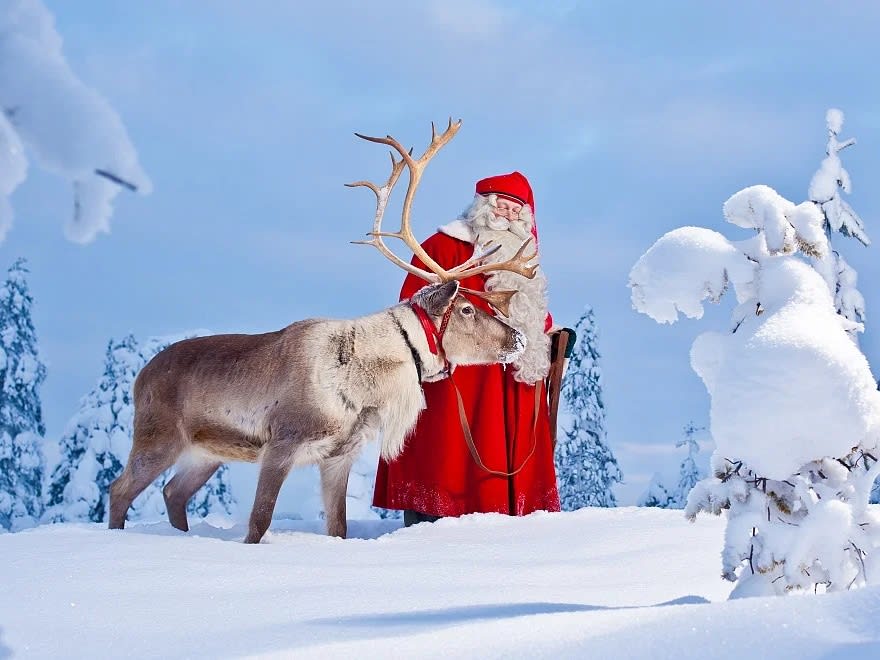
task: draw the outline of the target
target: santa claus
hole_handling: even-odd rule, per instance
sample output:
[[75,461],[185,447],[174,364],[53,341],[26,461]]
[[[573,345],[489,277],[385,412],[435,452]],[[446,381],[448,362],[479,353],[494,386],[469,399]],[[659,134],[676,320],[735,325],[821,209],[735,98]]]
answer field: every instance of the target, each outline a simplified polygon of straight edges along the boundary
[[[478,291],[515,290],[507,317],[501,316],[481,299],[471,297],[473,303],[498,316],[528,336],[526,349],[511,365],[465,366],[456,368],[454,377],[424,384],[426,407],[399,457],[391,462],[379,461],[373,503],[379,507],[403,510],[406,523],[477,512],[495,512],[521,516],[537,510],[560,510],[547,405],[542,386],[550,366],[550,330],[552,322],[547,310],[546,279],[540,268],[532,280],[504,270],[463,280],[461,286]],[[511,258],[530,235],[537,241],[532,188],[524,175],[514,172],[478,181],[473,202],[458,219],[442,227],[422,244],[428,255],[446,270],[463,263],[489,242],[501,246],[486,262],[500,262]],[[409,274],[401,289],[401,300],[409,298],[426,284],[418,277]],[[474,447],[468,447],[468,427]],[[412,264],[425,268],[417,257]],[[456,386],[461,393],[461,408],[456,393]]]

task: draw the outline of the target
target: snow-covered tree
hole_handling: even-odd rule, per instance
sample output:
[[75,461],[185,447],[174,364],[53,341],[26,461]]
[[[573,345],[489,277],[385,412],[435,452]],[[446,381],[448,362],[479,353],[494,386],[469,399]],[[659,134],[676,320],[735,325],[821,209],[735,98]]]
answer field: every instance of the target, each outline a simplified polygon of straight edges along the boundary
[[106,517],[109,486],[122,471],[131,440],[130,435],[133,412],[131,390],[136,375],[145,362],[133,335],[129,335],[120,341],[110,341],[107,348],[103,374],[95,388],[81,400],[79,410],[68,423],[60,442],[61,460],[52,473],[48,489],[46,519],[53,522],[70,521],[102,521]]
[[729,333],[707,332],[696,338],[691,350],[691,365],[703,381],[711,397],[711,434],[717,446],[712,458],[712,476],[699,482],[691,492],[685,513],[691,520],[699,513],[729,510],[723,557],[723,577],[738,582],[734,596],[782,593],[794,590],[840,590],[865,583],[868,570],[880,569],[879,553],[872,552],[880,539],[880,516],[867,507],[870,488],[880,469],[880,394],[866,359],[846,333],[857,324],[838,314],[834,299],[824,279],[799,254],[824,258],[830,251],[821,210],[809,200],[797,206],[765,186],[750,187],[732,196],[723,206],[727,221],[756,231],[753,237],[736,243],[711,230],[686,226],[663,235],[638,261],[630,273],[633,307],[660,322],[675,322],[680,312],[695,319],[703,316],[702,300],[716,301],[731,287],[738,301]]
[[687,446],[687,454],[680,465],[678,482],[675,487],[666,487],[663,477],[659,472],[654,474],[647,488],[637,501],[637,506],[678,509],[685,508],[688,495],[696,483],[705,476],[697,464],[696,457],[699,452],[699,445],[697,440],[694,436],[701,431],[705,431],[705,427],[696,427],[693,422],[689,422],[684,428],[684,437],[676,442],[676,447]]
[[[849,174],[841,163],[840,152],[856,143],[855,138],[842,141],[838,139],[844,120],[843,112],[837,109],[829,109],[826,114],[828,137],[826,155],[819,169],[814,175],[809,186],[809,198],[821,211],[823,218],[823,227],[830,247],[833,232],[855,238],[865,246],[871,245],[862,220],[841,195],[851,193],[851,182]],[[813,265],[825,280],[833,296],[837,312],[855,324],[863,324],[865,319],[865,303],[862,295],[857,288],[857,273],[835,249],[828,249],[824,255],[812,255]],[[862,329],[854,325],[847,330],[854,342],[858,343],[857,334]]]
[[676,443],[676,447],[686,447],[687,453],[680,466],[678,485],[672,495],[670,508],[685,508],[688,496],[693,487],[705,476],[696,459],[699,452],[699,445],[695,436],[701,431],[705,431],[706,427],[698,427],[691,421],[684,428],[684,437]]
[[117,113],[98,92],[84,84],[70,68],[62,52],[62,40],[55,28],[53,17],[40,0],[0,0],[0,243],[11,226],[13,215],[8,196],[26,179],[29,156],[44,169],[69,181],[74,192],[73,214],[64,231],[70,240],[81,243],[92,241],[98,232],[108,232],[113,200],[122,187],[148,194],[152,183],[139,165],[137,154]]
[[607,443],[605,424],[605,411],[602,392],[602,373],[599,364],[600,355],[597,345],[597,331],[593,310],[588,306],[574,329],[579,340],[573,351],[561,388],[561,396],[571,414],[571,424],[556,446],[557,478],[562,509],[568,511],[588,506],[616,507],[616,499],[612,489],[614,483],[622,481],[622,474],[616,459]]
[[39,389],[46,376],[46,368],[40,358],[35,330],[31,316],[32,298],[29,292],[26,276],[28,272],[24,259],[17,259],[8,270],[7,278],[0,291],[0,527],[15,530],[34,524],[39,520],[43,506],[42,484],[45,468],[41,445],[45,429],[43,421]]
[[[93,390],[82,399],[79,410],[69,422],[60,442],[61,458],[52,475],[48,491],[46,519],[53,522],[70,521],[102,521],[106,519],[110,484],[120,475],[131,448],[133,413],[133,385],[138,372],[158,352],[174,341],[198,333],[189,333],[178,337],[152,338],[141,344],[131,334],[120,341],[110,341],[106,353],[104,373]],[[228,481],[228,470],[221,468],[192,499],[188,506],[188,512],[202,517],[211,512],[230,513],[234,504]],[[165,517],[165,505],[161,491],[171,474],[169,469],[136,499],[128,516],[130,520],[150,520]]]
[[637,501],[637,506],[644,507],[670,508],[673,502],[673,496],[663,483],[663,479],[661,473],[655,473],[652,478],[647,488]]

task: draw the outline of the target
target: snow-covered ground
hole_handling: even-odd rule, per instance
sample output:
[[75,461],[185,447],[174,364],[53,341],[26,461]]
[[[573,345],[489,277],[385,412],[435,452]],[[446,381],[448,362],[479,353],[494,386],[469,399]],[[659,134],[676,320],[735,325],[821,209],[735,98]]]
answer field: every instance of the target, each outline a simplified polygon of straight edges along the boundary
[[880,587],[840,594],[726,601],[730,588],[719,576],[724,519],[704,517],[690,525],[679,511],[622,507],[513,518],[497,515],[476,515],[403,529],[397,521],[350,522],[351,540],[322,536],[319,522],[276,520],[261,546],[242,545],[245,528],[197,524],[188,535],[174,530],[166,523],[133,525],[123,531],[109,531],[99,524],[58,524],[0,536],[0,658],[10,651],[14,657],[387,657],[758,658],[880,657]]

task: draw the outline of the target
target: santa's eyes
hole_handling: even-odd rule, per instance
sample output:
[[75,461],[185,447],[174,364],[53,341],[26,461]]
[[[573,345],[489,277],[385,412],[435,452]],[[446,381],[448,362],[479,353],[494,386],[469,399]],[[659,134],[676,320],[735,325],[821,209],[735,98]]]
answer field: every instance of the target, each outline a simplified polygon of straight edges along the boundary
[[499,205],[495,208],[499,214],[510,215],[518,216],[521,210],[521,207],[512,207]]

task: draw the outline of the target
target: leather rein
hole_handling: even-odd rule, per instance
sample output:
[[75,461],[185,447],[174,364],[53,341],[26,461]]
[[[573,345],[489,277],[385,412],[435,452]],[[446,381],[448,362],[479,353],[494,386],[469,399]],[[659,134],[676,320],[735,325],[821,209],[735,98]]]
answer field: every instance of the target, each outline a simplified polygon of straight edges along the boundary
[[463,434],[473,459],[480,468],[492,475],[503,477],[511,477],[522,471],[535,452],[537,443],[537,425],[543,388],[543,378],[535,384],[535,397],[532,430],[532,446],[529,453],[518,468],[510,472],[494,470],[486,466],[482,460],[476,446],[467,418],[462,395],[453,377],[454,367],[449,363],[442,345],[443,339],[454,307],[451,303],[444,313],[438,330],[425,309],[411,300],[410,305],[420,322],[425,334],[431,354],[441,356],[445,367],[441,373],[445,372],[453,387],[456,395],[460,422]]

